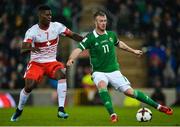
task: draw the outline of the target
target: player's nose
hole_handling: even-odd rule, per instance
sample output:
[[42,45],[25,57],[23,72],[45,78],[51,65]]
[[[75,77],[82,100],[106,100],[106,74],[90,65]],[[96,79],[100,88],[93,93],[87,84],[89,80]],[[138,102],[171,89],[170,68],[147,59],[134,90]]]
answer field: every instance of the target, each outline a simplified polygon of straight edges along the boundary
[[46,17],[48,18],[46,19],[51,20],[52,18],[52,16],[50,15]]

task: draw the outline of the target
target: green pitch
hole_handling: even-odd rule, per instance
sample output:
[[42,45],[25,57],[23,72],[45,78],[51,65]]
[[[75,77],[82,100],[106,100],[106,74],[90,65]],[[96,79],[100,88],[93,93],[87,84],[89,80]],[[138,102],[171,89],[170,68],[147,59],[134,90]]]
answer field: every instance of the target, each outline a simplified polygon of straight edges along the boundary
[[151,108],[150,108],[153,114],[153,118],[152,118],[151,122],[145,122],[143,123],[137,122],[135,117],[136,113],[136,111],[140,108],[128,108],[116,107],[115,110],[117,113],[119,117],[119,121],[116,123],[112,123],[109,121],[109,117],[104,107],[100,106],[82,106],[80,107],[67,107],[66,110],[69,114],[71,116],[67,119],[61,119],[57,118],[57,108],[55,107],[25,107],[24,111],[19,121],[15,122],[10,122],[10,118],[15,109],[0,109],[0,126],[156,126],[154,125],[161,126],[180,126],[180,108],[172,108],[174,109],[174,113],[172,116],[168,116],[155,110]]

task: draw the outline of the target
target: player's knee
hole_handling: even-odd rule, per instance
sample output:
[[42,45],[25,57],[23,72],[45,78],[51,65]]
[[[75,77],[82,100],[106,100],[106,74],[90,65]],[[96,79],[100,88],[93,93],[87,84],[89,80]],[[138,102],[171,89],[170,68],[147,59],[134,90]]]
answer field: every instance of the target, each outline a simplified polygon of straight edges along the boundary
[[55,75],[55,79],[59,80],[62,79],[66,79],[66,74],[62,72],[60,71],[62,70],[57,70],[59,71],[56,71]]
[[25,92],[30,93],[33,89],[34,87],[35,89],[36,83],[34,80],[31,80],[27,79],[26,82],[24,89],[25,89]]
[[58,80],[67,78],[66,77],[66,75],[64,74],[59,74],[55,75],[55,78]]
[[25,88],[24,89],[26,93],[30,93],[32,91],[34,87],[30,86],[25,86]]
[[106,83],[104,81],[100,81],[98,84],[98,89],[102,89],[107,87]]
[[130,88],[128,89],[125,91],[124,90],[124,94],[130,97],[134,97],[134,90]]

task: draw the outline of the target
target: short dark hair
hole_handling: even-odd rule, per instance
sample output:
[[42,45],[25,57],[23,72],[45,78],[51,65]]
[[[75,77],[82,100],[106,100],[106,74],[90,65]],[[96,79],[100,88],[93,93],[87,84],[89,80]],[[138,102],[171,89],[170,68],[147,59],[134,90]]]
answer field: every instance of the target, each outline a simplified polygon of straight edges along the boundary
[[93,16],[94,18],[94,19],[98,16],[106,16],[106,15],[105,11],[101,10],[99,10],[95,12]]
[[38,11],[51,10],[51,8],[47,5],[41,5],[38,7]]

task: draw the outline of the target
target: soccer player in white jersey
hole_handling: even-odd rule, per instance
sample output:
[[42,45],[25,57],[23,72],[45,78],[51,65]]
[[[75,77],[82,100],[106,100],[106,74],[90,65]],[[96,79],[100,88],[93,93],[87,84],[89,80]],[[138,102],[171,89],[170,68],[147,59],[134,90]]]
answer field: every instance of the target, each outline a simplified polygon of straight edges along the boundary
[[26,52],[30,52],[30,60],[27,66],[27,67],[26,71],[24,75],[25,83],[25,87],[21,90],[20,94],[19,103],[17,107],[16,112],[12,115],[11,120],[12,121],[17,121],[21,114],[22,114],[23,108],[31,92],[36,85],[40,82],[44,75],[46,75],[50,78],[58,80],[58,85],[57,89],[58,95],[58,101],[59,105],[58,110],[58,117],[60,118],[64,118],[64,119],[68,118],[68,114],[64,111],[64,105],[66,94],[67,87],[65,73],[66,69],[63,64],[63,63],[57,61],[56,59],[57,47],[59,40],[59,35],[63,35],[68,37],[76,41],[82,41],[83,37],[78,34],[73,32],[67,28],[67,27],[62,24],[58,22],[51,22],[52,14],[50,7],[46,5],[41,5],[38,9],[38,17],[39,21],[38,24],[33,25],[30,29],[27,30],[24,40],[22,44],[21,51],[22,53]]

